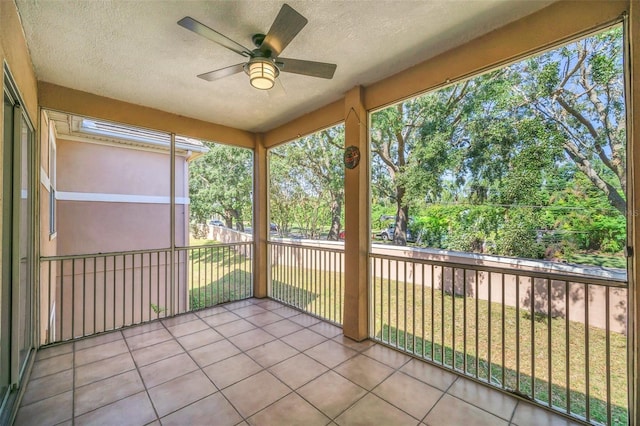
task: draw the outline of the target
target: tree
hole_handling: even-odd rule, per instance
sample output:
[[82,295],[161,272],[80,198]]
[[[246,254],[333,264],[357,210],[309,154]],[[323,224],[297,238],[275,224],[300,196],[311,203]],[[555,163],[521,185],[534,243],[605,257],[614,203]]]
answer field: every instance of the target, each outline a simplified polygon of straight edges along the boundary
[[387,186],[390,182],[393,190],[390,196],[395,202],[397,207],[395,228],[393,242],[398,245],[406,245],[406,233],[411,205],[424,200],[428,192],[437,197],[446,181],[445,171],[453,169],[456,161],[460,161],[458,152],[467,142],[461,124],[475,106],[473,93],[479,88],[475,81],[470,80],[464,83],[456,85],[409,100],[375,113],[372,117],[371,140],[371,150],[374,155],[372,170],[373,180],[381,182]]
[[581,40],[564,47],[530,59],[514,66],[514,92],[522,96],[522,108],[530,108],[537,118],[551,124],[563,139],[563,148],[566,155],[597,189],[606,195],[610,204],[622,214],[626,215],[626,132],[624,90],[624,77],[622,59],[622,27],[616,28]]
[[234,220],[238,230],[244,231],[244,221],[251,219],[252,167],[253,160],[251,150],[218,144],[208,143],[209,152],[197,158],[189,164],[190,219],[194,223],[205,223],[214,214],[220,214],[224,219],[227,227],[233,228]]
[[336,126],[310,135],[272,150],[271,173],[271,215],[280,220],[289,216],[288,223],[295,215],[297,224],[307,223],[310,233],[315,236],[316,231],[324,221],[324,213],[328,207],[328,219],[331,225],[327,236],[328,240],[338,240],[341,226],[344,197],[344,169],[342,163],[342,155],[344,144],[344,126]]
[[[403,235],[410,208],[438,204],[465,206],[445,231],[440,220],[418,220],[428,231],[428,240],[453,248],[527,257],[541,257],[541,236],[548,235],[578,235],[579,246],[614,251],[619,249],[626,208],[626,187],[625,108],[623,86],[621,29],[618,27],[549,52],[398,104],[373,114],[371,134],[373,199],[382,204],[391,198],[397,205],[395,244],[405,244]],[[566,207],[578,211],[582,205],[598,206],[598,214],[591,213],[591,227],[576,212],[574,220],[564,220],[568,210],[557,209],[555,203],[570,198],[575,205]],[[583,175],[593,188],[576,184],[577,173]],[[617,216],[601,206],[602,197],[618,212]],[[570,197],[561,194],[569,189],[582,191],[579,195]],[[558,231],[560,227],[576,227],[578,223],[587,228]],[[478,209],[481,205],[492,206],[490,210]]]

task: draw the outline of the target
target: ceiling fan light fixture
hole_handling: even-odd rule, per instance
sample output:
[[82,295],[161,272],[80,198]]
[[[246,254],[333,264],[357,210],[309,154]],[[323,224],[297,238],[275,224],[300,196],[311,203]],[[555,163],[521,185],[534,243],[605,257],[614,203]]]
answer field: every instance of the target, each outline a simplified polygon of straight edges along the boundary
[[279,70],[272,61],[264,58],[254,58],[245,65],[245,71],[249,76],[251,85],[256,89],[265,90],[271,89],[275,85],[275,80],[279,74]]

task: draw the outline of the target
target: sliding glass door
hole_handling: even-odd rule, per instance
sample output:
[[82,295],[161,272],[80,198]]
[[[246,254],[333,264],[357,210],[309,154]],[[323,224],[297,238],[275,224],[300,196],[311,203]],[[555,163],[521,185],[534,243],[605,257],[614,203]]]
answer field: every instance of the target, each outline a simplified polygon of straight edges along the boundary
[[32,264],[34,255],[33,238],[32,190],[33,160],[33,129],[10,80],[5,72],[5,90],[3,94],[2,186],[2,286],[0,294],[0,424],[10,415],[16,391],[20,385],[23,374],[33,348],[33,287]]

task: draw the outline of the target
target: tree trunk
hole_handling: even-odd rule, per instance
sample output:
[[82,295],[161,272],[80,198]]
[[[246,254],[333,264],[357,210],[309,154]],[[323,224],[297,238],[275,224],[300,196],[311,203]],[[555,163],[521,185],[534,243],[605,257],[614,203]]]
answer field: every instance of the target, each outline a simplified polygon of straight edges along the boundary
[[341,209],[342,207],[340,202],[335,196],[331,203],[330,209],[331,215],[331,226],[327,238],[329,240],[335,241],[339,240],[340,229],[341,225],[340,221],[341,217]]
[[244,232],[244,224],[242,220],[241,219],[241,215],[239,210],[238,209],[234,209],[233,211],[232,209],[232,214],[235,219],[236,223],[237,230],[241,232]]
[[404,202],[405,188],[401,186],[398,186],[397,191],[397,198],[396,196],[397,203],[397,207],[396,220],[393,238],[393,244],[398,245],[406,246],[407,242],[406,232],[407,234],[408,213],[409,209]]

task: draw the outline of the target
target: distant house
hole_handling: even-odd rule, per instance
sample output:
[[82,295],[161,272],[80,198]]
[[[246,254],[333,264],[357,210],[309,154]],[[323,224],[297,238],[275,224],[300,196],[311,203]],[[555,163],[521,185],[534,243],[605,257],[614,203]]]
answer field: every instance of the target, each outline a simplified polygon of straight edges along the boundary
[[[171,140],[168,134],[88,119],[57,112],[43,111],[41,143],[42,155],[40,204],[41,222],[41,255],[48,256],[124,252],[153,249],[165,249],[170,247],[170,166]],[[176,137],[175,178],[175,246],[187,246],[189,239],[189,221],[188,172],[189,162],[206,152],[208,148],[198,140]],[[142,297],[140,288],[122,289],[122,296],[116,289],[119,275],[138,274],[144,278],[142,260],[126,260],[96,261],[97,285],[114,275],[113,294],[102,288],[105,297]],[[44,292],[48,293],[51,286],[51,304],[62,299],[64,316],[71,315],[73,276],[85,273],[82,269],[70,267],[63,271],[41,271]],[[177,266],[176,279],[180,304],[186,303],[186,268]],[[125,323],[127,317],[116,312],[111,320],[122,317]],[[57,285],[51,285],[47,279],[51,273]],[[51,317],[49,326],[54,326],[56,319]],[[164,279],[154,276],[154,280],[164,283]],[[94,266],[86,268],[88,273],[93,273]],[[155,261],[165,263],[164,257]],[[95,289],[97,296],[101,294],[100,289]],[[141,302],[142,310],[147,308]]]

